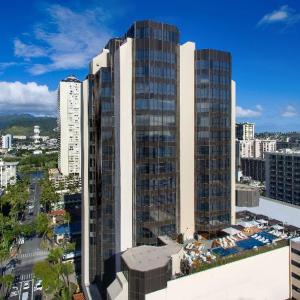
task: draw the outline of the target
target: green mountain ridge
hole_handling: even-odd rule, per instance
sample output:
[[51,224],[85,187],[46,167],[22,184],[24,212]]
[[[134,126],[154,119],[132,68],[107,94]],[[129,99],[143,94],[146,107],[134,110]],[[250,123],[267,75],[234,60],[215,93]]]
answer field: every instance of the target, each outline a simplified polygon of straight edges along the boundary
[[29,136],[33,135],[33,128],[36,124],[40,126],[41,133],[42,137],[44,135],[52,137],[56,137],[56,133],[54,130],[57,126],[57,119],[54,117],[48,117],[35,116],[28,114],[22,114],[18,115],[0,115],[0,134],[24,135]]

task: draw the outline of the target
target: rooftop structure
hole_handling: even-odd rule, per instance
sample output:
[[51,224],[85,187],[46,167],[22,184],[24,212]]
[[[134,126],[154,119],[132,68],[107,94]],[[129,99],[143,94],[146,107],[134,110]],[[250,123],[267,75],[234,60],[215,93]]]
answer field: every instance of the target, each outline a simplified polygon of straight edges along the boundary
[[264,197],[260,197],[259,202],[259,206],[255,207],[237,207],[236,209],[238,213],[246,210],[254,214],[259,215],[263,215],[271,219],[274,219],[281,223],[288,224],[295,226],[300,228],[300,207],[295,205],[272,199]]

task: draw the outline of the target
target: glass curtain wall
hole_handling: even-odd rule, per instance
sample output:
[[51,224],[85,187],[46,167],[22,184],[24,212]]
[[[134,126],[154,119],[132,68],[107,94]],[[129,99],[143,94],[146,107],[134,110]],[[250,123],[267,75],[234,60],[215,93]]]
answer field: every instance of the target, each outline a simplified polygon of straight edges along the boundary
[[195,184],[196,188],[195,195],[195,221],[196,231],[206,232],[212,234],[224,227],[230,224],[231,198],[231,87],[231,57],[229,53],[215,50],[197,50],[195,53],[195,114],[195,160]]
[[178,153],[178,139],[179,119],[177,115],[177,74],[179,33],[176,27],[160,23],[145,21],[135,23],[128,31],[127,36],[134,38],[134,76],[133,80],[134,90],[134,115],[134,151],[133,155],[135,160],[134,166],[135,182],[134,218],[133,222],[134,234],[133,240],[136,245],[149,244],[157,244],[157,236],[167,234],[173,234],[177,232],[178,220],[178,186],[179,176]]

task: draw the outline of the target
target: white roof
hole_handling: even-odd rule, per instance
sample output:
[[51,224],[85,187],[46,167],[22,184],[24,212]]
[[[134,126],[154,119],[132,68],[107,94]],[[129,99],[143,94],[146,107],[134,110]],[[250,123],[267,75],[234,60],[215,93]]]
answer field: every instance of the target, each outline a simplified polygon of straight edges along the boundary
[[253,226],[256,226],[252,224],[252,222],[248,221],[250,222],[246,221],[241,221],[243,222],[240,222],[237,224],[245,228],[255,227]]
[[269,222],[267,220],[261,219],[259,220],[257,220],[257,222],[262,224],[266,224]]
[[282,230],[285,228],[277,224],[276,224],[272,226],[274,229],[278,230]]
[[250,221],[247,222],[249,223],[254,227],[260,224],[256,221],[254,220]]
[[264,215],[274,219],[279,220],[287,224],[300,228],[300,206],[293,205],[285,203],[281,201],[276,200],[264,197],[260,197],[260,202],[258,207],[236,207],[236,211],[242,211],[247,210],[256,214]]
[[232,227],[228,227],[230,228],[226,228],[222,230],[224,232],[230,235],[235,235],[241,232],[241,231]]

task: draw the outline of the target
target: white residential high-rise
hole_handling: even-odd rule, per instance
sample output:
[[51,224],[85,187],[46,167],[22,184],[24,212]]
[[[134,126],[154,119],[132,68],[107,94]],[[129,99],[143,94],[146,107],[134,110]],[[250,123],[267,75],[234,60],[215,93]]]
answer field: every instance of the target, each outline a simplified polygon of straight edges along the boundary
[[66,176],[73,174],[80,176],[81,170],[81,82],[75,76],[68,76],[68,77],[60,81],[58,89],[58,119],[59,141],[59,159],[58,166],[61,173]]
[[37,125],[35,125],[34,128],[34,133],[33,138],[35,143],[38,143],[40,139],[40,127]]
[[7,134],[3,136],[2,137],[2,149],[10,149],[12,146],[12,136],[11,134]]
[[5,188],[10,184],[12,185],[16,183],[16,168],[18,164],[18,162],[5,162],[1,160],[0,161],[0,190],[1,188]]
[[237,123],[236,126],[236,135],[237,139],[242,140],[250,140],[254,139],[255,131],[255,124],[253,123],[243,122],[245,123]]

